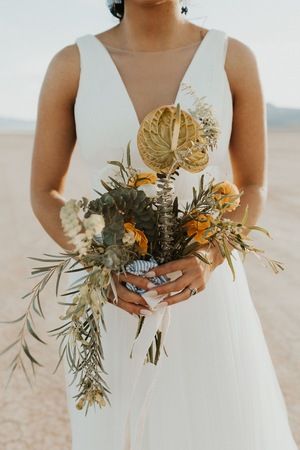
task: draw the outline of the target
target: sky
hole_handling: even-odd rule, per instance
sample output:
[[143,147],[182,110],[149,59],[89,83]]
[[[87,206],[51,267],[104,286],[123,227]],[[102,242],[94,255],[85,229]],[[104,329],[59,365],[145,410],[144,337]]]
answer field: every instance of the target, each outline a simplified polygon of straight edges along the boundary
[[[36,120],[39,91],[48,65],[54,54],[64,47],[73,43],[77,37],[86,33],[97,34],[119,23],[109,12],[105,0],[0,0],[0,116],[31,120]],[[251,48],[256,56],[266,101],[281,107],[300,108],[300,0],[250,0],[182,0],[189,8],[186,19],[205,28],[215,28],[224,30],[228,35],[241,41]]]

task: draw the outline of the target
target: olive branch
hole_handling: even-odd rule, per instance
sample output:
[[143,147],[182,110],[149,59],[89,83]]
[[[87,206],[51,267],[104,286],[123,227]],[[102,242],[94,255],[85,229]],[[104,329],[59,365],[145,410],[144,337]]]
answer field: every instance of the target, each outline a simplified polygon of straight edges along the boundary
[[31,380],[24,361],[24,358],[29,360],[32,370],[32,375],[36,376],[36,366],[44,367],[32,354],[27,343],[27,336],[29,335],[39,342],[46,345],[47,343],[39,336],[35,330],[35,323],[33,317],[33,312],[41,318],[45,319],[41,303],[40,294],[56,272],[57,275],[55,291],[57,297],[61,276],[63,272],[72,260],[71,253],[60,253],[60,255],[64,255],[65,257],[44,253],[44,255],[52,259],[46,258],[27,257],[30,259],[45,262],[51,262],[56,264],[40,267],[34,267],[31,271],[32,278],[44,274],[41,280],[27,293],[20,298],[24,299],[31,296],[25,312],[21,316],[14,320],[2,321],[0,323],[7,324],[12,324],[22,322],[18,335],[16,340],[0,352],[0,356],[11,350],[18,345],[17,351],[9,365],[10,371],[6,386],[7,387],[15,370],[20,366],[30,386],[32,386]]

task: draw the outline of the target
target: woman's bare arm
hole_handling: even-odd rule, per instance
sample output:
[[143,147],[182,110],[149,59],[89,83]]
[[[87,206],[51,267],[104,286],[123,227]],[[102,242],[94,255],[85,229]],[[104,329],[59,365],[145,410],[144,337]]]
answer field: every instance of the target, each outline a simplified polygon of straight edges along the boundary
[[[252,50],[239,40],[229,37],[225,68],[228,78],[233,99],[233,115],[232,130],[229,147],[230,157],[233,176],[233,181],[243,193],[239,207],[232,212],[227,212],[224,216],[238,222],[243,218],[246,207],[248,206],[248,214],[247,225],[251,226],[256,224],[266,202],[267,190],[267,132],[265,102],[256,58]],[[209,251],[214,267],[225,261],[217,247],[211,247]]]
[[[225,70],[227,74],[233,99],[233,112],[232,131],[229,146],[230,157],[233,176],[233,181],[243,193],[239,207],[232,212],[227,212],[224,216],[238,222],[243,218],[247,205],[248,213],[247,226],[255,225],[263,209],[267,194],[267,132],[265,102],[257,63],[255,55],[251,49],[239,40],[229,37],[228,47],[225,64]],[[206,246],[199,251],[209,248],[210,260],[214,262],[211,267],[215,267],[223,262],[225,258],[221,254],[216,246]]]
[[76,135],[74,115],[74,103],[78,86],[80,69],[79,54],[75,44],[65,47],[55,54],[48,66],[42,85],[39,96],[37,120],[34,141],[31,170],[31,182],[30,189],[32,210],[47,233],[64,249],[73,250],[62,230],[59,214],[59,210],[65,203],[63,195],[66,177],[72,154],[76,141]]
[[228,77],[233,97],[233,118],[232,131],[229,148],[234,182],[244,193],[241,197],[240,206],[234,211],[226,215],[232,219],[238,221],[242,218],[247,204],[249,208],[248,225],[254,225],[261,213],[266,200],[267,190],[267,132],[265,103],[256,57],[250,48],[238,40],[229,37],[228,52],[225,67]]
[[[60,208],[66,203],[63,196],[65,181],[76,139],[76,132],[74,114],[74,103],[78,87],[80,70],[79,54],[73,45],[64,48],[56,54],[49,64],[42,86],[39,99],[37,124],[36,128],[32,161],[31,182],[31,203],[35,215],[47,233],[64,249],[74,251],[73,246],[68,243],[68,238],[64,235],[59,215]],[[129,290],[115,277],[115,283],[119,301],[117,306],[132,314],[146,314],[150,307],[140,295]],[[148,281],[144,280],[144,285]]]

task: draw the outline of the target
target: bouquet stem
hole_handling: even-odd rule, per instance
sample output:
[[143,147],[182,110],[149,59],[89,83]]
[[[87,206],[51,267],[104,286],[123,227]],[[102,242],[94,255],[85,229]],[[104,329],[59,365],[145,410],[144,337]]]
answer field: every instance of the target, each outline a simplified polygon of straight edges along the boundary
[[157,185],[158,187],[157,201],[158,209],[158,244],[160,253],[157,257],[158,262],[161,264],[172,260],[174,240],[174,231],[175,219],[173,211],[174,191],[174,181],[171,177],[170,173],[166,174],[158,174],[159,180]]

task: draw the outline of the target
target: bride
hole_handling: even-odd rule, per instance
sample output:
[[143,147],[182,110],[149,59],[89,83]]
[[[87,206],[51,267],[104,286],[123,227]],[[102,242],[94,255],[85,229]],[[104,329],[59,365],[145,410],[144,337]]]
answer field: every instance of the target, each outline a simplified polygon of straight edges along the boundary
[[[89,410],[88,415],[76,409],[73,397],[75,391],[66,369],[66,386],[72,435],[72,450],[297,450],[289,425],[286,408],[258,317],[250,295],[243,265],[236,251],[232,251],[237,279],[233,282],[230,270],[218,251],[210,249],[207,254],[213,265],[206,265],[193,255],[154,268],[155,275],[177,272],[181,274],[177,279],[154,288],[145,277],[133,275],[114,277],[119,303],[108,302],[105,312],[107,331],[103,336],[105,361],[112,393],[112,405],[98,410]],[[133,139],[142,120],[149,111],[163,104],[180,104],[185,109],[188,101],[181,88],[184,83],[190,84],[213,107],[221,129],[221,138],[206,170],[207,174],[221,180],[227,175],[226,164],[230,163],[233,181],[243,193],[239,207],[227,216],[239,221],[249,205],[248,225],[256,224],[267,198],[267,149],[265,105],[255,54],[246,44],[217,29],[208,30],[193,24],[182,15],[188,11],[178,0],[123,0],[108,5],[112,14],[119,18],[119,24],[97,35],[85,34],[56,53],[50,62],[41,88],[32,162],[31,185],[31,199],[33,211],[47,233],[62,249],[73,250],[62,230],[59,214],[60,208],[65,204],[64,187],[75,142],[90,168],[91,186],[99,190],[99,178],[110,171],[106,160],[121,159],[123,150],[129,139],[133,141],[133,166],[144,168]],[[143,296],[126,288],[125,280],[163,297],[161,306],[170,308],[171,320],[165,344],[168,354],[156,367],[150,364],[143,366],[134,399],[130,395],[135,374],[129,354],[139,315],[149,317],[153,314]],[[179,200],[183,202],[190,196],[191,186],[196,185],[196,176],[185,173],[176,187]],[[126,420],[128,407],[131,413],[129,430]],[[151,392],[149,388],[154,376],[158,376]]]

